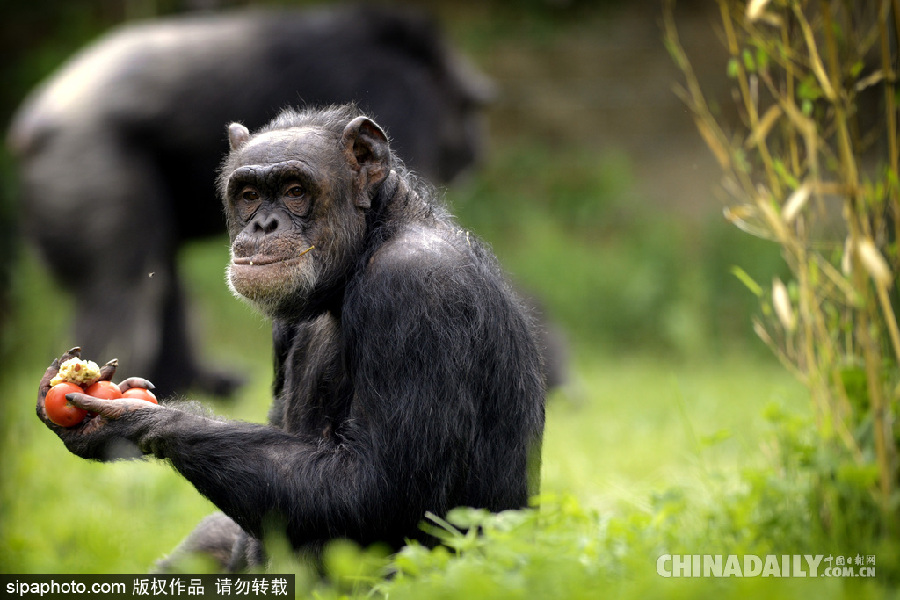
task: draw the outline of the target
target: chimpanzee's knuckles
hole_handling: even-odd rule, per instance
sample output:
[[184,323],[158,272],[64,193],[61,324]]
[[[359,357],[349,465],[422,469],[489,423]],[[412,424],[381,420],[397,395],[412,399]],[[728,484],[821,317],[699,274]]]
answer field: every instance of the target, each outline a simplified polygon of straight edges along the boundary
[[60,364],[72,358],[81,358],[81,347],[76,346],[72,348],[65,352],[59,360]]
[[58,428],[54,430],[61,439],[68,450],[79,457],[91,460],[108,461],[139,458],[144,454],[140,449],[141,438],[154,424],[153,410],[158,406],[147,402],[124,399],[107,401],[80,394],[72,394],[72,403],[84,407],[92,406],[91,410],[98,413],[76,428]]
[[100,370],[99,380],[104,381],[111,381],[115,373],[118,366],[118,359],[114,358],[106,363]]

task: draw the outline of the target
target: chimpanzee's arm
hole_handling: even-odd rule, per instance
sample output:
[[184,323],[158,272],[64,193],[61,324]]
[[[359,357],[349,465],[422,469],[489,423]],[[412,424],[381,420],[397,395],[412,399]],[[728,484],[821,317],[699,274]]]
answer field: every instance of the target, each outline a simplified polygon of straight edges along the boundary
[[[467,285],[473,268],[441,261],[428,269],[406,270],[410,263],[388,265],[353,283],[348,290],[343,308],[342,331],[346,364],[355,389],[349,420],[338,430],[338,444],[316,442],[266,426],[202,421],[189,415],[149,436],[144,449],[166,458],[208,498],[249,532],[259,535],[265,516],[285,521],[292,541],[297,545],[343,536],[363,541],[401,542],[429,510],[440,514],[452,507],[465,483],[466,465],[477,430],[475,421],[478,355],[471,350],[485,334],[476,291],[484,287]],[[282,397],[290,403],[290,390],[282,390]]]
[[[294,545],[341,537],[367,541],[401,542],[429,510],[440,513],[450,508],[464,482],[466,462],[477,427],[475,421],[478,356],[471,349],[485,333],[476,287],[469,286],[470,266],[438,262],[423,270],[418,256],[416,270],[408,262],[379,269],[349,286],[343,310],[342,331],[346,365],[354,387],[350,418],[341,430],[339,444],[324,444],[268,426],[213,419],[167,407],[123,411],[96,431],[106,444],[115,437],[131,439],[144,452],[169,460],[194,486],[247,531],[259,537],[267,517],[284,524]],[[109,408],[94,399],[80,397],[79,403],[102,414]],[[85,456],[95,454],[86,438],[69,447]],[[290,389],[281,393],[290,402]]]

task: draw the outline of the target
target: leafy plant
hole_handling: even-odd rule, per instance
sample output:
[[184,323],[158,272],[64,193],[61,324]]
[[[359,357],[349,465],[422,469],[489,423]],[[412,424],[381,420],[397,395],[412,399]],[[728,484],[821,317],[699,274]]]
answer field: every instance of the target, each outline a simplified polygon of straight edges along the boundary
[[735,271],[760,300],[761,313],[753,327],[779,358],[810,390],[818,435],[817,511],[822,523],[837,533],[839,514],[847,533],[863,525],[883,535],[897,530],[900,501],[896,416],[900,394],[900,336],[895,307],[898,292],[895,275],[900,264],[900,198],[897,108],[897,42],[900,25],[897,2],[882,0],[864,3],[837,0],[718,0],[739,117],[735,123],[713,112],[678,38],[670,1],[665,12],[666,43],[685,80],[678,92],[693,112],[696,125],[724,172],[723,187],[734,203],[725,209],[725,217],[740,229],[778,244],[792,276],[786,281],[774,276],[771,285],[760,285],[741,270]]

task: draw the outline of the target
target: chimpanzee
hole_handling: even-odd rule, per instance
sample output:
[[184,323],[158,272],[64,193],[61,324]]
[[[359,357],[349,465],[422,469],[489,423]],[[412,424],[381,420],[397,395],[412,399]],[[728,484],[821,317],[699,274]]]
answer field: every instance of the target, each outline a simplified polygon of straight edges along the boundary
[[[537,486],[544,415],[544,390],[539,353],[529,314],[511,289],[491,253],[469,232],[460,228],[426,183],[409,173],[391,149],[382,128],[351,104],[316,110],[288,110],[253,135],[240,123],[229,126],[230,152],[218,177],[232,243],[227,279],[232,290],[273,320],[274,396],[267,425],[218,420],[165,403],[159,406],[140,401],[104,401],[77,393],[66,398],[99,415],[70,430],[48,424],[78,456],[101,460],[117,458],[126,440],[142,453],[166,459],[223,513],[208,519],[186,542],[188,550],[206,550],[232,569],[259,560],[259,541],[266,523],[278,523],[295,549],[315,553],[330,539],[347,538],[365,545],[381,542],[397,549],[408,539],[428,539],[417,527],[428,510],[440,516],[454,506],[472,506],[497,511],[522,507]],[[37,414],[44,420],[43,400],[60,361],[53,362],[41,382]]]
[[[219,158],[228,150],[220,125],[236,119],[255,129],[273,118],[281,108],[301,102],[314,106],[355,101],[382,124],[410,168],[434,181],[447,182],[474,163],[480,152],[482,107],[490,92],[490,83],[445,43],[431,17],[409,9],[342,7],[301,11],[246,11],[141,22],[120,28],[80,53],[25,102],[13,121],[8,140],[19,165],[24,229],[44,255],[56,279],[75,294],[75,340],[103,355],[115,356],[153,380],[164,394],[194,390],[226,394],[234,388],[233,376],[200,367],[190,346],[183,286],[176,274],[177,254],[185,241],[225,232],[212,182]],[[82,266],[76,274],[71,268],[73,261]],[[77,231],[79,244],[69,243]]]

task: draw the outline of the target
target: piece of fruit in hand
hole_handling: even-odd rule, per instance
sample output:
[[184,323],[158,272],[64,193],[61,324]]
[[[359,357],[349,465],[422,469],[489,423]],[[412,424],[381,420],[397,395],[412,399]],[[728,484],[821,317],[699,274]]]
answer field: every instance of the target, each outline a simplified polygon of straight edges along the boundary
[[44,408],[48,419],[57,425],[64,427],[72,427],[81,423],[87,414],[87,411],[71,404],[66,400],[65,396],[70,393],[83,393],[84,390],[77,384],[67,381],[61,381],[52,387],[47,394],[44,403]]
[[142,400],[156,404],[159,404],[155,394],[144,388],[138,387],[132,387],[122,393],[122,398],[129,398]]
[[78,358],[72,358],[65,361],[60,365],[58,373],[50,382],[51,386],[67,381],[83,387],[89,386],[98,380],[100,376],[100,368],[95,362]]

